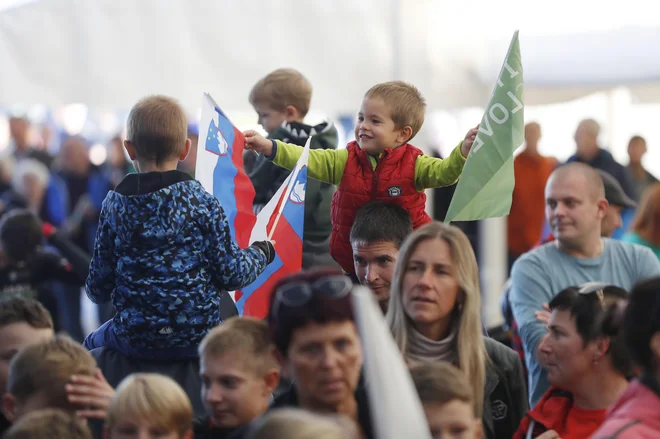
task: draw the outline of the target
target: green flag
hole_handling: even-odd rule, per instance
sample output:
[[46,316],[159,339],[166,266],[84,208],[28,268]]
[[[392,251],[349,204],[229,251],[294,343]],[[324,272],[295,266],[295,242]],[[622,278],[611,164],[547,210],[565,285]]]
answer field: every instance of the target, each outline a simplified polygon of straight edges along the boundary
[[515,31],[496,85],[481,122],[479,130],[466,162],[444,222],[476,220],[509,215],[514,185],[513,153],[524,141],[523,72],[517,31]]

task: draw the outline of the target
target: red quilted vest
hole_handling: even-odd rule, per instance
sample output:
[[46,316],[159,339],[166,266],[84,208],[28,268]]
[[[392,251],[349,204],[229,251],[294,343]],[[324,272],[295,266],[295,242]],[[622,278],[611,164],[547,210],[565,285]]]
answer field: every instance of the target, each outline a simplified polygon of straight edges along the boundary
[[331,255],[346,273],[354,274],[353,256],[349,238],[356,211],[370,200],[380,200],[395,203],[406,209],[412,217],[414,229],[432,220],[425,211],[426,197],[424,192],[417,191],[415,184],[415,165],[417,158],[424,153],[409,143],[393,149],[386,149],[381,156],[374,170],[367,155],[354,141],[347,145],[348,157],[345,169],[339,186],[333,197],[331,209],[332,231],[330,249]]

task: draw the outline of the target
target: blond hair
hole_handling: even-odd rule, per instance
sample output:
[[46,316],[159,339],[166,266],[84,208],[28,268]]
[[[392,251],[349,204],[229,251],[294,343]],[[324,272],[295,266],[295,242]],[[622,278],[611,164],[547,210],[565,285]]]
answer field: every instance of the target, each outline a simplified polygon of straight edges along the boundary
[[410,373],[422,404],[436,404],[443,405],[456,400],[463,402],[474,407],[474,398],[472,394],[470,386],[464,373],[450,363],[441,361],[416,363],[410,369]]
[[112,428],[127,418],[137,422],[144,420],[169,432],[177,432],[181,437],[192,428],[193,414],[191,402],[182,388],[172,379],[166,376],[152,373],[139,373],[130,375],[121,382],[108,408],[107,427]]
[[478,267],[473,249],[466,235],[456,227],[437,222],[432,222],[418,229],[409,236],[401,247],[394,272],[388,311],[386,317],[396,343],[403,354],[407,356],[408,333],[412,328],[412,321],[406,314],[403,303],[403,279],[410,259],[421,242],[438,239],[443,240],[450,248],[455,272],[461,292],[459,301],[463,306],[455,309],[456,317],[451,322],[458,327],[455,345],[459,367],[465,374],[471,386],[471,392],[474,396],[475,413],[480,417],[483,410],[485,375],[487,356],[482,333],[480,310],[481,305]]
[[42,409],[27,414],[19,420],[7,431],[3,437],[5,439],[91,439],[92,435],[86,421],[72,413],[68,413],[57,409]]
[[312,85],[300,72],[294,69],[286,68],[281,68],[270,73],[258,81],[252,89],[249,96],[249,100],[252,105],[264,104],[276,111],[283,111],[289,105],[297,109],[300,116],[303,117],[308,113],[310,106],[312,94]]
[[638,234],[643,239],[655,246],[660,248],[660,182],[656,182],[648,186],[643,192],[638,210],[632,223],[630,230]]
[[134,105],[129,114],[126,126],[126,139],[134,146],[139,160],[153,161],[157,166],[164,161],[179,157],[184,151],[187,138],[188,124],[185,112],[178,102],[174,98],[159,95],[145,97]]
[[235,354],[245,354],[249,360],[248,365],[253,367],[260,375],[270,369],[279,369],[275,354],[275,348],[271,339],[267,322],[251,317],[232,317],[210,331],[204,338],[200,344],[199,349],[200,356],[220,356],[228,353]]
[[66,335],[58,335],[49,340],[29,345],[22,349],[13,359],[10,365],[9,376],[7,383],[7,393],[12,394],[18,401],[24,401],[31,396],[39,394],[44,396],[47,407],[60,408],[67,410],[72,410],[76,408],[68,402],[68,397],[65,387],[70,381],[72,375],[81,375],[94,376],[96,369],[96,362],[86,349]]
[[391,113],[391,117],[397,129],[402,129],[408,125],[412,130],[412,134],[408,142],[418,133],[424,122],[425,116],[426,102],[420,91],[412,85],[401,81],[391,81],[378,84],[369,89],[365,95],[365,99],[377,97],[383,99],[384,103],[390,108]]
[[247,436],[248,439],[353,439],[359,437],[357,428],[352,421],[348,422],[345,418],[324,416],[299,409],[278,409],[268,413],[256,423]]

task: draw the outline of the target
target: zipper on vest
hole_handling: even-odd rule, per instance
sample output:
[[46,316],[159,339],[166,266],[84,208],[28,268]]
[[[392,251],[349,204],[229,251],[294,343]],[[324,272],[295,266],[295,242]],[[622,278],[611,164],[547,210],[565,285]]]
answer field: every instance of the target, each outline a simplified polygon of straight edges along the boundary
[[[378,160],[378,158],[376,158],[376,166],[373,170],[372,186],[372,190],[371,199],[373,200],[377,198],[378,180],[378,176],[382,167],[380,164],[383,160]],[[384,155],[387,153],[385,152],[384,151],[382,159],[385,159]],[[371,167],[371,163],[369,159],[369,164]]]

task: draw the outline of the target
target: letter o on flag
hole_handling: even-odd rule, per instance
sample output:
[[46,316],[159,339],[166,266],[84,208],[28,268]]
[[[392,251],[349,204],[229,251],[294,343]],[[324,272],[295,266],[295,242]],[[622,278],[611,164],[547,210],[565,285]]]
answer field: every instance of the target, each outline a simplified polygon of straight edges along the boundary
[[[502,124],[507,121],[509,117],[509,113],[507,109],[501,104],[497,103],[490,107],[489,114],[492,120],[499,124]],[[503,117],[501,118],[496,117],[495,113],[495,109],[499,109],[503,114]]]

